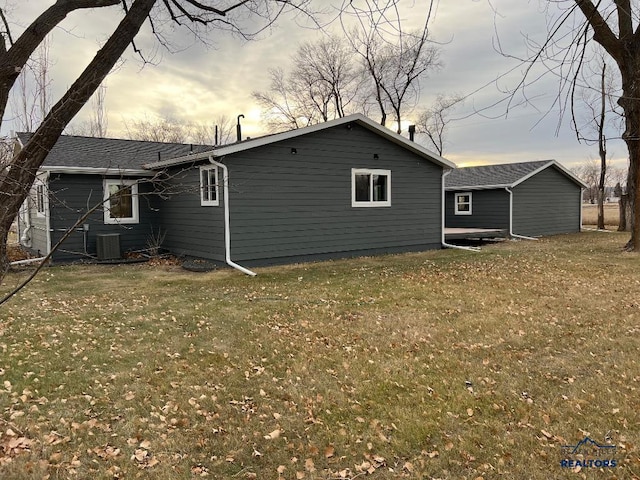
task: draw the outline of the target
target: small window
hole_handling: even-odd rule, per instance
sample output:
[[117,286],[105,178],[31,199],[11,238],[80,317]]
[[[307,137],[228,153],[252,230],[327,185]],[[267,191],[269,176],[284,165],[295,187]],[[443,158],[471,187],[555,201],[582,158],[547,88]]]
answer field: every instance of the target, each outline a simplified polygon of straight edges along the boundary
[[472,193],[455,193],[455,215],[472,215]]
[[46,200],[45,185],[38,182],[35,187],[36,191],[36,197],[35,199],[37,215],[40,216],[45,216],[46,212]]
[[217,167],[212,165],[213,166],[200,167],[200,184],[201,206],[219,206],[218,187],[218,171]]
[[139,222],[138,201],[138,186],[135,180],[105,180],[104,189],[104,224],[133,224]]
[[391,170],[352,169],[352,207],[382,207],[391,206]]

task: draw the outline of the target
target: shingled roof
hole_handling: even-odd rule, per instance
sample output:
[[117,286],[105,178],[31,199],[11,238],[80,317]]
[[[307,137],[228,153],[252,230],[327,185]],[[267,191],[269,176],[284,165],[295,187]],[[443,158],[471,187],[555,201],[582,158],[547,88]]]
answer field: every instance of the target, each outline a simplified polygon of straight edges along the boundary
[[454,170],[446,177],[445,186],[446,190],[469,189],[481,189],[513,187],[542,170],[549,167],[555,167],[569,178],[584,187],[585,185],[574,175],[554,160],[545,160],[541,161],[537,161],[459,168]]
[[[62,135],[48,154],[42,166],[45,171],[57,168],[128,170],[142,170],[142,165],[169,158],[186,155],[212,149],[213,146],[196,145],[104,138]],[[18,133],[17,138],[24,146],[31,137],[32,133]]]

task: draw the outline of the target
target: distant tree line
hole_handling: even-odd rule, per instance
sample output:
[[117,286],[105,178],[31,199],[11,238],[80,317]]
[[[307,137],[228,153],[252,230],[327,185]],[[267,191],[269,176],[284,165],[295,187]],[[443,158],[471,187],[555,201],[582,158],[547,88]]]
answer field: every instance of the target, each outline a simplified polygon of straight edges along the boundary
[[[439,46],[430,39],[429,24],[432,13],[432,1],[425,13],[425,20],[421,29],[405,32],[399,23],[390,22],[387,8],[393,8],[391,3],[384,9],[360,11],[354,1],[343,13],[357,20],[344,27],[341,35],[330,35],[302,44],[290,58],[288,67],[277,66],[269,70],[270,85],[267,91],[254,91],[252,95],[261,107],[264,123],[270,131],[275,132],[299,128],[356,113],[379,119],[381,125],[388,126],[389,120],[394,121],[396,133],[402,133],[410,116],[415,110],[421,98],[421,84],[426,77],[442,68]],[[446,143],[446,130],[452,108],[463,101],[462,95],[438,93],[432,105],[416,113],[413,119],[417,132],[433,150],[442,156]]]

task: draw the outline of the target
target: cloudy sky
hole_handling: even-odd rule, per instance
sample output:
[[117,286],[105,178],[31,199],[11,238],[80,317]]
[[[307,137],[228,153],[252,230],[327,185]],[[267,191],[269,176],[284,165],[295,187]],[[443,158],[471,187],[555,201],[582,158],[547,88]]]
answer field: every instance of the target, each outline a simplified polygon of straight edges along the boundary
[[[432,38],[441,43],[444,68],[421,82],[421,105],[427,106],[438,93],[455,93],[467,96],[465,103],[453,112],[444,156],[460,165],[512,162],[554,158],[569,167],[597,157],[597,147],[578,144],[567,118],[558,128],[559,111],[552,105],[557,93],[557,82],[550,76],[535,84],[529,92],[532,101],[526,105],[516,105],[507,112],[504,103],[488,108],[505,97],[504,90],[514,86],[522,77],[522,69],[517,61],[502,56],[494,49],[498,39],[505,50],[515,55],[526,55],[525,36],[542,42],[547,31],[543,0],[440,0],[431,23]],[[107,78],[108,137],[125,137],[125,122],[161,116],[193,122],[209,123],[222,114],[233,118],[244,113],[243,134],[253,137],[266,133],[260,119],[260,110],[251,97],[251,91],[265,91],[269,84],[267,70],[272,67],[287,67],[291,56],[302,42],[319,38],[323,33],[301,19],[286,17],[260,35],[257,40],[247,42],[220,30],[207,36],[212,45],[202,45],[184,31],[164,29],[174,51],[170,52],[158,45],[147,26],[138,38],[137,44],[152,62],[145,65],[130,49],[116,70]],[[73,13],[53,33],[51,48],[52,95],[55,101],[72,82],[121,18],[119,7]],[[15,35],[53,1],[46,0],[2,0]],[[402,14],[408,24],[423,22],[427,2],[423,0],[401,0]],[[625,164],[625,148],[621,142],[612,141],[609,146],[610,154],[621,167]],[[4,133],[16,128],[7,114],[1,127]],[[324,7],[331,4],[331,0],[317,0],[316,4]],[[78,115],[81,122],[88,113],[86,109]],[[334,24],[332,28],[339,32],[339,24]]]

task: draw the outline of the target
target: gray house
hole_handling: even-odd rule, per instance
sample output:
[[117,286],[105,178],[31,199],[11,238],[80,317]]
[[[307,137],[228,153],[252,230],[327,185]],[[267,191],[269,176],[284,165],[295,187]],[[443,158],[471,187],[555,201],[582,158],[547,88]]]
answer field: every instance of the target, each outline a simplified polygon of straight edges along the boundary
[[[134,251],[145,248],[152,230],[159,228],[155,178],[156,173],[142,168],[142,164],[159,160],[163,156],[172,157],[189,153],[195,148],[189,145],[73,136],[61,136],[41,167],[27,199],[24,203],[18,216],[19,242],[36,254],[44,256],[80,218],[81,220],[53,256],[53,260],[66,261],[97,257],[120,258],[120,252]],[[26,143],[32,134],[17,133],[17,149]],[[117,252],[109,251],[109,242],[116,233],[119,245]]]
[[507,235],[533,237],[565,233],[579,232],[582,224],[581,203],[582,189],[587,186],[568,170],[554,160],[460,168],[446,175],[445,182],[445,224],[448,229],[484,229],[500,231]]
[[[114,249],[119,253],[144,249],[159,232],[163,239],[162,247],[175,254],[225,262],[246,271],[238,264],[255,265],[440,248],[442,240],[442,173],[454,164],[359,114],[306,128],[197,151],[186,145],[70,137],[62,137],[47,158],[31,197],[21,214],[21,236],[44,255],[64,229],[68,229],[97,199],[105,204],[81,222],[53,259],[65,260],[83,255],[103,257]],[[126,151],[105,152],[105,142],[114,142],[114,149],[130,145]]]

